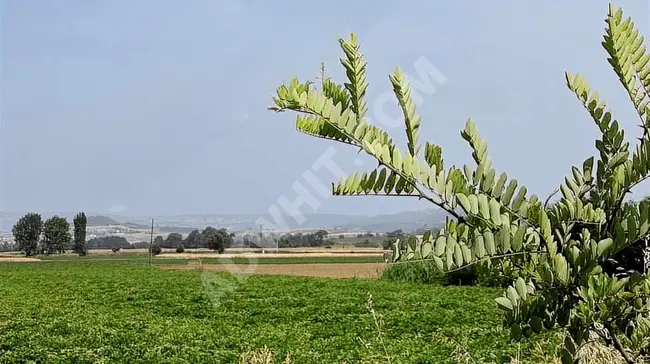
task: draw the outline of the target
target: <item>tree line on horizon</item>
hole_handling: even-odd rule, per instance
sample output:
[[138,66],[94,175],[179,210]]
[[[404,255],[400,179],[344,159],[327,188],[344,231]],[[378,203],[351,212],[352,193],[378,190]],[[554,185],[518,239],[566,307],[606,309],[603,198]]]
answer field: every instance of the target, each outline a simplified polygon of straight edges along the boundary
[[56,215],[51,217],[44,221],[41,215],[37,213],[28,213],[18,220],[12,229],[16,247],[27,256],[32,256],[40,254],[53,254],[57,253],[61,254],[70,249],[81,256],[88,255],[88,249],[86,244],[87,218],[84,212],[80,212],[73,219],[73,226],[70,225],[66,218]]

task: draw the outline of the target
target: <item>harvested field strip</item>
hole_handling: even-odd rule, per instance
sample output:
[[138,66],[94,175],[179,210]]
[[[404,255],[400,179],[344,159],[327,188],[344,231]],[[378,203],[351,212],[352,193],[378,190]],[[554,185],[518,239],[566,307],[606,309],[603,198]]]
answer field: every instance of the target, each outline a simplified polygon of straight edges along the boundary
[[[324,264],[265,264],[257,265],[253,264],[249,265],[241,264],[202,264],[200,269],[204,271],[219,272],[228,272],[232,274],[250,274],[273,275],[336,278],[376,278],[387,265],[384,263],[346,263],[342,264],[332,263],[326,263]],[[171,270],[194,270],[200,268],[194,264],[184,265],[162,265],[161,268]]]
[[340,258],[351,257],[358,257],[379,259],[383,257],[383,252],[342,252],[338,253],[320,252],[313,252],[311,253],[227,253],[222,254],[216,253],[167,253],[157,256],[158,259],[229,259],[244,258],[248,259],[253,258],[261,259],[270,258],[302,258],[325,257],[336,257]]
[[202,264],[260,264],[304,264],[351,263],[379,263],[384,261],[382,256],[365,256],[355,255],[353,256],[327,256],[273,257],[255,257],[247,258],[243,257],[225,258],[211,258],[201,259]]

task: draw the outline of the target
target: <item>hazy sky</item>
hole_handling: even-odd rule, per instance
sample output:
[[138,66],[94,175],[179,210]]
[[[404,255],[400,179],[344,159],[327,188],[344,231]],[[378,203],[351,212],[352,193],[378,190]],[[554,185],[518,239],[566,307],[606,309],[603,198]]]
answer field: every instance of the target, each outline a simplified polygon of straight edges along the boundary
[[[458,132],[470,116],[487,139],[496,168],[524,182],[533,192],[546,196],[571,169],[592,153],[596,127],[564,84],[564,70],[581,71],[611,104],[632,140],[639,132],[635,115],[607,62],[600,44],[608,2],[591,0],[557,1],[400,1],[327,1],[109,0],[1,0],[2,119],[0,125],[0,210],[120,212],[133,215],[220,212],[264,212],[283,195],[293,201],[298,194],[291,188],[294,181],[305,181],[302,176],[331,145],[337,147],[333,160],[346,172],[373,168],[366,157],[361,167],[354,166],[355,150],[297,133],[294,128],[294,115],[266,111],[276,87],[293,76],[313,79],[322,60],[335,80],[343,82],[337,38],[356,32],[368,61],[368,102],[371,116],[378,112],[374,102],[391,89],[387,75],[397,65],[417,79],[414,62],[422,56],[442,73],[446,79],[432,95],[425,95],[418,108],[423,117],[421,138],[443,145],[447,165],[471,163],[470,151]],[[316,194],[320,204],[315,212],[371,214],[430,207],[422,201],[360,197],[323,198]],[[646,34],[650,34],[650,7],[647,0],[617,1]],[[326,185],[337,179],[323,170],[314,174]],[[402,142],[402,126],[388,128]],[[649,184],[639,189],[639,196],[650,192]],[[307,205],[302,212],[315,211]]]

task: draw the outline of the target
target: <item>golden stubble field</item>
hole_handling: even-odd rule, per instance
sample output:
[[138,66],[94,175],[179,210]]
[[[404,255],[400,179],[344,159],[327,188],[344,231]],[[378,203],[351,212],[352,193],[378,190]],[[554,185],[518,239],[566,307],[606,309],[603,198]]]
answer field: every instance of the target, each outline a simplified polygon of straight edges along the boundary
[[[169,270],[197,270],[221,272],[229,272],[233,274],[251,274],[282,275],[333,278],[373,278],[378,276],[387,265],[386,263],[304,263],[257,264],[257,259],[290,258],[351,257],[380,257],[384,253],[383,249],[347,247],[343,248],[285,248],[274,251],[262,253],[249,249],[229,249],[226,253],[220,254],[204,249],[189,249],[183,253],[177,253],[172,249],[164,249],[163,254],[156,256],[155,260],[169,259],[188,260],[188,264],[160,264],[159,268]],[[92,250],[91,254],[95,260],[105,260],[96,256],[106,256],[106,260],[114,260],[110,258],[122,257],[127,260],[131,257],[148,254],[146,249],[138,249],[116,252],[107,249],[105,250]],[[45,262],[37,257],[26,257],[15,254],[5,254],[0,256],[0,262]],[[224,263],[203,264],[201,259],[225,259]],[[250,261],[243,264],[230,264],[227,259],[247,259]],[[67,260],[64,256],[69,256],[70,260],[78,259],[74,254],[68,253],[62,256],[60,260]]]
[[311,277],[334,278],[374,278],[378,277],[387,265],[386,263],[321,263],[299,264],[203,264],[199,265],[190,260],[190,264],[184,265],[160,265],[159,268],[169,270],[197,270],[219,272],[229,272],[233,274],[254,274],[298,276]]

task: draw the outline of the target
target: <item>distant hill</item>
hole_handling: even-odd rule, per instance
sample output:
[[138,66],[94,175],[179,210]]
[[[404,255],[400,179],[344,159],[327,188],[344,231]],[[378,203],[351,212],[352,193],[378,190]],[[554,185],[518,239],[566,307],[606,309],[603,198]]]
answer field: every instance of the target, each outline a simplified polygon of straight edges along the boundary
[[106,216],[97,215],[95,216],[88,216],[87,219],[87,226],[101,226],[116,225],[120,225],[120,222],[116,220]]
[[[444,223],[445,213],[438,209],[427,209],[429,210],[407,211],[394,214],[387,214],[371,216],[348,215],[342,214],[305,214],[305,223],[298,223],[292,216],[282,216],[283,221],[277,221],[271,216],[263,214],[196,214],[165,216],[159,216],[155,218],[156,228],[166,232],[173,232],[188,233],[195,229],[202,229],[208,226],[227,229],[234,232],[239,232],[257,228],[258,219],[262,218],[266,221],[264,229],[273,229],[275,225],[292,229],[327,229],[365,230],[381,232],[387,232],[400,229],[406,232],[412,231],[426,227],[440,226]],[[135,229],[145,230],[151,228],[151,217],[139,216],[107,215],[94,213],[88,217],[88,226],[122,225]],[[10,231],[12,226],[22,215],[21,213],[1,212],[0,217],[0,231]],[[60,216],[73,216],[68,218],[71,223],[74,214],[60,214]]]
[[121,226],[124,226],[133,229],[150,229],[151,227],[150,223],[149,225],[140,224],[131,222],[123,222],[125,223],[120,223]]
[[[386,232],[397,230],[412,231],[426,226],[430,227],[439,226],[444,223],[445,213],[438,209],[427,209],[429,210],[408,211],[392,214],[387,214],[372,216],[367,216],[336,214],[304,214],[306,221],[299,225],[292,216],[283,216],[284,222],[276,221],[273,217],[262,214],[198,214],[167,216],[156,217],[155,223],[158,228],[163,229],[167,232],[189,232],[194,229],[200,229],[210,226],[217,228],[225,228],[231,231],[243,231],[257,228],[258,219],[262,218],[266,220],[265,229],[273,229],[272,225],[285,226],[291,229],[313,229],[317,228],[330,229],[353,229]],[[133,224],[146,226],[151,221],[149,217],[136,217],[116,216],[110,215],[114,219],[120,221],[129,221]]]

